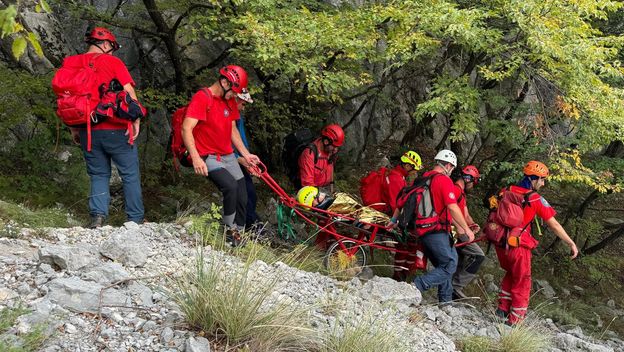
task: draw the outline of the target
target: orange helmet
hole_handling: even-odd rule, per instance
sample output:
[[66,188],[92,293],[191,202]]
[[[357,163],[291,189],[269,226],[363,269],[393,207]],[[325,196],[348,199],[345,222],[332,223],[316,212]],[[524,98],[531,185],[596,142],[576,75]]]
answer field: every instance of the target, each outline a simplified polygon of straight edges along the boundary
[[537,176],[543,178],[545,178],[549,176],[549,170],[547,166],[541,162],[533,160],[534,161],[529,161],[524,168],[523,171],[526,176]]

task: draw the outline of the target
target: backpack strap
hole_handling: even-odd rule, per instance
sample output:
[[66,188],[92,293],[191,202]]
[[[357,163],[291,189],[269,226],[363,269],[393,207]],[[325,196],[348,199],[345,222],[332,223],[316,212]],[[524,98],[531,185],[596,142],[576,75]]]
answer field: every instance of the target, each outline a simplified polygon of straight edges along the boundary
[[318,148],[315,143],[311,143],[307,145],[306,146],[304,149],[310,149],[314,155],[314,163],[315,165],[318,161],[318,160],[320,157]]

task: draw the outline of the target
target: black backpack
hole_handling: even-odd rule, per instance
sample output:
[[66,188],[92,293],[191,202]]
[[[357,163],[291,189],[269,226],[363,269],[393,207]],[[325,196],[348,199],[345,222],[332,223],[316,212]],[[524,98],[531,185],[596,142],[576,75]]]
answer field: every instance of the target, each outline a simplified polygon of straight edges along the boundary
[[[446,222],[442,223],[440,217],[441,214],[437,214],[434,207],[433,200],[430,189],[431,183],[434,177],[440,174],[434,174],[425,177],[421,177],[415,180],[413,185],[403,188],[399,193],[397,197],[397,207],[401,209],[398,218],[399,227],[402,231],[407,232],[417,237],[422,236],[428,233],[444,231],[450,231]],[[448,210],[445,208],[443,212]]]
[[316,136],[308,128],[304,128],[295,131],[285,136],[281,154],[282,165],[289,179],[296,189],[301,188],[298,163],[299,157],[304,150],[310,148],[314,154],[314,162],[318,162],[318,149],[313,142]]

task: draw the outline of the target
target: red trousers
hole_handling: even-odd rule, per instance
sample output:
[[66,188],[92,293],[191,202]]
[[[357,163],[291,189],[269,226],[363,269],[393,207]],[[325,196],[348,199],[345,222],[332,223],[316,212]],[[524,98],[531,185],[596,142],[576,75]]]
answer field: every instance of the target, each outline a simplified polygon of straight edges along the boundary
[[528,307],[532,281],[531,280],[531,261],[532,253],[530,249],[524,247],[508,248],[510,249],[496,247],[496,252],[501,268],[506,271],[501,283],[501,291],[499,295],[499,301],[498,308],[503,311],[508,313],[508,322],[513,325],[524,319]]
[[[422,244],[420,247],[417,242],[413,241],[409,241],[406,243],[398,243],[396,246],[396,250],[406,251],[409,253],[403,253],[395,252],[394,261],[394,273],[393,278],[398,281],[405,281],[406,277],[410,274],[416,270],[415,267],[416,261],[420,259],[417,256],[417,250],[423,251]],[[421,251],[421,257],[425,254]],[[421,263],[422,262],[423,258],[420,258]]]

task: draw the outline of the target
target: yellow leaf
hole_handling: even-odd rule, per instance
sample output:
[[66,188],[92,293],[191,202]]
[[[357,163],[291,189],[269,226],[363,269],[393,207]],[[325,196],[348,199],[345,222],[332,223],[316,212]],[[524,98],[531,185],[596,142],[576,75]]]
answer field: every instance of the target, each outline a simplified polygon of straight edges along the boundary
[[13,33],[16,33],[21,31],[25,29],[24,28],[20,23],[16,22],[15,23],[13,29]]
[[48,13],[52,13],[52,11],[51,9],[45,0],[40,0],[40,4],[44,11]]
[[18,59],[23,55],[25,51],[27,46],[27,42],[25,38],[20,36],[16,38],[12,44],[12,53],[16,60],[20,60]]
[[42,48],[40,44],[38,36],[34,33],[29,31],[28,35],[28,39],[35,51],[38,56],[42,57],[44,56]]

